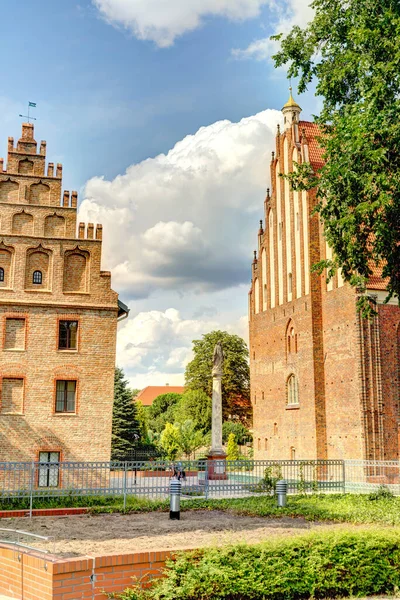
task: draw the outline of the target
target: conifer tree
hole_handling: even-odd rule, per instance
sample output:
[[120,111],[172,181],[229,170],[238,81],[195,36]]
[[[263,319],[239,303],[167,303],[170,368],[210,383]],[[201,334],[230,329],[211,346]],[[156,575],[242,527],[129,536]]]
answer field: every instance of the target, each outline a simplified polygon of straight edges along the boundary
[[235,461],[239,459],[240,457],[238,445],[235,439],[235,435],[234,433],[230,433],[228,438],[227,449],[227,460],[231,460]]
[[123,369],[115,368],[114,391],[114,400],[112,430],[112,439],[111,460],[120,461],[128,460],[128,454],[138,442],[140,439],[140,424],[137,415],[137,408],[132,396],[132,390],[129,389],[128,383],[124,378]]

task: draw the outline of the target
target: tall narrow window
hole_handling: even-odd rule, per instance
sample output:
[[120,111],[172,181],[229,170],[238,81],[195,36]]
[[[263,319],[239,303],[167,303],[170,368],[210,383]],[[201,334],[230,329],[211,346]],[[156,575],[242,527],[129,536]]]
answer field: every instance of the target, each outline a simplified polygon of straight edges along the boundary
[[291,294],[292,294],[292,273],[289,273],[288,276],[288,293]]
[[287,403],[289,406],[292,405],[299,405],[298,382],[297,377],[293,374],[288,378],[287,385]]
[[38,483],[39,487],[59,487],[59,474],[60,452],[47,452],[39,452],[39,474]]
[[59,323],[59,341],[58,348],[61,350],[77,350],[77,339],[78,325],[78,321],[60,320]]
[[38,270],[37,270],[33,272],[33,278],[32,280],[33,284],[42,284],[42,272]]
[[278,431],[278,428],[277,423],[274,423],[273,432],[274,430],[274,435],[277,435]]
[[296,460],[296,451],[294,447],[291,447],[290,451],[291,459],[292,460]]
[[4,282],[4,269],[0,267],[0,282]]
[[258,450],[261,450],[261,440],[262,439],[258,438],[258,442],[257,447]]
[[56,413],[74,413],[76,404],[76,380],[69,381],[63,380],[58,380],[56,388]]
[[267,451],[268,449],[268,440],[266,437],[264,440],[264,450]]

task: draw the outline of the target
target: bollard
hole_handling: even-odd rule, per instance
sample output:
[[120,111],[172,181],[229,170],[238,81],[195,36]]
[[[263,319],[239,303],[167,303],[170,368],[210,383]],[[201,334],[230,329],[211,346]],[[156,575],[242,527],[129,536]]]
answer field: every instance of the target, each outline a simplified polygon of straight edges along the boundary
[[180,505],[181,485],[181,481],[173,477],[170,482],[170,520],[180,520]]
[[277,503],[278,507],[286,507],[287,491],[288,485],[286,480],[281,480],[276,483]]

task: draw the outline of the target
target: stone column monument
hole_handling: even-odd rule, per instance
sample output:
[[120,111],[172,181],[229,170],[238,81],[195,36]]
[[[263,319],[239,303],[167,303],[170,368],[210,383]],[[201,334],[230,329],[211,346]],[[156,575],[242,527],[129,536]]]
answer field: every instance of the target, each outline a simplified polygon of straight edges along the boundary
[[213,380],[212,405],[212,444],[208,460],[208,478],[216,480],[227,479],[226,470],[226,455],[223,449],[222,442],[222,380],[224,356],[221,344],[217,343],[214,349],[212,374]]

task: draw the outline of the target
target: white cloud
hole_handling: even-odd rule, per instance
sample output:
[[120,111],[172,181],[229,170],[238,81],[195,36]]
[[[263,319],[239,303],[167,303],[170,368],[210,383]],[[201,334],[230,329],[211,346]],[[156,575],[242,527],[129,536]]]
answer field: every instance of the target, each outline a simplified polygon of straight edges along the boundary
[[120,25],[132,31],[138,39],[154,41],[160,47],[167,47],[172,45],[176,38],[187,32],[195,30],[203,24],[205,18],[211,16],[219,16],[234,20],[242,20],[257,17],[263,5],[268,4],[269,0],[92,0],[104,18],[111,23]]
[[251,253],[263,207],[263,197],[268,184],[270,151],[273,147],[276,125],[281,119],[281,113],[272,109],[237,122],[221,121],[200,129],[197,133],[186,137],[167,153],[129,167],[124,175],[119,175],[112,182],[96,176],[86,184],[85,198],[80,207],[80,220],[103,223],[105,231],[103,257],[104,267],[113,270],[113,286],[127,299],[147,297],[156,291],[175,291],[181,294],[205,292],[231,288],[249,281]]
[[211,330],[218,328],[218,322],[211,320],[182,319],[180,312],[172,308],[165,311],[152,311],[140,313],[121,324],[118,339],[117,349],[118,363],[130,376],[130,382],[133,387],[141,387],[169,383],[183,384],[183,373],[186,365],[192,358],[192,340]]
[[237,123],[221,121],[206,127],[180,141],[169,152],[130,166],[125,173],[110,181],[97,177],[87,182],[79,216],[82,221],[100,222],[104,225],[103,268],[112,269],[112,286],[131,307],[131,316],[120,324],[117,349],[117,362],[125,371],[133,387],[141,388],[147,385],[182,384],[185,366],[191,358],[192,341],[215,329],[223,329],[242,336],[247,342],[248,326],[246,313],[248,288],[251,275],[252,250],[256,244],[259,219],[263,216],[263,201],[269,181],[270,152],[274,145],[276,126],[283,116],[278,111],[267,110]]
[[[289,33],[293,26],[297,25],[304,28],[313,17],[313,10],[310,6],[311,0],[270,0],[269,5],[273,15],[275,13],[275,18],[272,23],[272,30],[270,35],[274,35],[282,33],[285,34]],[[237,58],[263,60],[269,60],[274,53],[276,53],[279,47],[279,43],[267,37],[253,41],[246,49],[236,49],[232,50],[232,54]]]
[[[142,312],[121,323],[118,335],[117,352],[117,363],[126,372],[132,387],[141,389],[148,385],[164,385],[168,383],[172,385],[183,385],[185,367],[193,357],[192,350],[192,340],[201,338],[204,333],[221,328],[220,321],[212,319],[184,319],[178,310],[170,308],[164,311],[154,311]],[[247,341],[247,317],[242,317],[237,321],[224,327],[228,332],[242,335]]]

